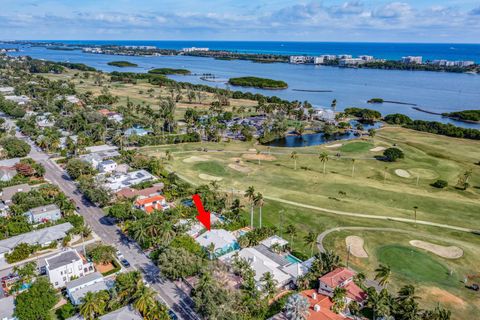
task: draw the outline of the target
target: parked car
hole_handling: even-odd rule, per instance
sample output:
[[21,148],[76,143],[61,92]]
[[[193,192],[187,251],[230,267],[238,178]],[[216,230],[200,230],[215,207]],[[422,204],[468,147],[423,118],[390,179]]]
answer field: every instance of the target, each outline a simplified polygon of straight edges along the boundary
[[126,268],[129,268],[131,266],[129,262],[125,258],[121,258],[123,259],[120,259],[121,264]]
[[175,314],[173,310],[169,309],[168,312],[168,316],[169,314],[170,319],[177,320],[178,318],[176,314]]
[[124,258],[123,254],[119,251],[117,249],[116,253],[116,257],[117,255],[118,259],[123,259]]

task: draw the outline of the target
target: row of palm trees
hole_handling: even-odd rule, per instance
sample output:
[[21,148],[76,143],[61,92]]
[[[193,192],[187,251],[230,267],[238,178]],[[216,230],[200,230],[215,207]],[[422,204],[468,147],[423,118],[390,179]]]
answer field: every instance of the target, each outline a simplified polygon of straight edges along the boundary
[[170,319],[167,312],[167,307],[158,301],[156,297],[157,293],[152,289],[144,285],[141,274],[137,271],[127,273],[120,274],[117,278],[115,285],[110,291],[88,292],[83,299],[82,303],[79,308],[80,315],[86,320],[93,320],[104,314],[115,310],[125,305],[131,304],[146,320],[165,320]]

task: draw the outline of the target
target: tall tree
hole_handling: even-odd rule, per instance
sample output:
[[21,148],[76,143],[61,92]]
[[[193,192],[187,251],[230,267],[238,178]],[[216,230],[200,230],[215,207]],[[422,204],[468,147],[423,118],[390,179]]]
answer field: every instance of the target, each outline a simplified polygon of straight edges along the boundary
[[299,294],[295,294],[290,296],[287,300],[285,307],[285,315],[288,320],[306,320],[310,314],[309,310],[310,304],[307,298]]
[[316,236],[314,232],[310,231],[304,238],[304,241],[307,246],[310,246],[311,252],[311,256],[313,256],[313,250],[316,243]]
[[290,158],[294,160],[294,170],[298,169],[297,168],[297,164],[298,154],[296,151],[293,151],[290,156]]
[[262,228],[262,209],[264,205],[264,199],[262,194],[261,193],[257,193],[254,199],[254,203],[259,209],[259,227]]
[[245,192],[244,197],[248,198],[248,199],[250,202],[251,207],[250,210],[250,225],[252,229],[253,227],[253,215],[254,205],[255,193],[255,189],[253,186],[249,186]]
[[326,172],[326,163],[328,162],[329,158],[329,156],[327,152],[323,152],[319,154],[319,158],[321,162],[323,165],[323,173],[325,176]]
[[375,280],[379,280],[379,284],[383,286],[383,287],[387,287],[391,277],[391,268],[387,265],[380,264],[378,268],[375,269],[376,274],[375,276]]

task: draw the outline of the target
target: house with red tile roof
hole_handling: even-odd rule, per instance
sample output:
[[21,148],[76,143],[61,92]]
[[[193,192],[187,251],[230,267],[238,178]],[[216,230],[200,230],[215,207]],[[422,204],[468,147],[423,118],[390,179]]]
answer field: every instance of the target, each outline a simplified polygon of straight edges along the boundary
[[[299,294],[307,299],[309,303],[309,307],[308,314],[305,318],[305,320],[344,320],[348,318],[341,314],[337,314],[332,311],[333,303],[330,297],[328,296],[317,293],[315,289],[311,289],[300,292]],[[269,320],[288,320],[285,311],[274,316]]]
[[141,196],[134,202],[134,206],[138,209],[145,211],[146,213],[150,213],[156,210],[162,211],[170,208],[164,196],[160,195],[156,195],[148,197],[146,197]]
[[356,272],[348,268],[341,267],[343,268],[338,268],[330,272],[319,278],[319,288],[318,292],[327,296],[332,297],[335,288],[340,287],[345,288],[347,293],[346,296],[346,300],[347,304],[354,300],[362,306],[363,306],[367,298],[367,293],[355,284],[353,280]]

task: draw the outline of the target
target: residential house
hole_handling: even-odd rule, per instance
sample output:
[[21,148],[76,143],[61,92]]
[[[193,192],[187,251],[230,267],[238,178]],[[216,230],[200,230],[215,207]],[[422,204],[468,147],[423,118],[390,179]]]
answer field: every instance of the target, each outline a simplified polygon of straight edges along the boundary
[[93,263],[88,261],[75,250],[73,249],[69,249],[45,260],[46,264],[47,276],[55,289],[65,287],[67,283],[77,278],[80,278],[95,271],[94,268]]
[[11,101],[18,104],[19,105],[24,105],[30,102],[30,98],[24,95],[19,96],[13,95],[7,95],[3,97],[9,101]]
[[25,213],[30,223],[34,224],[43,223],[51,221],[56,221],[63,217],[62,216],[60,209],[56,204],[47,205],[38,207],[31,209]]
[[124,136],[129,137],[133,135],[139,136],[143,136],[147,135],[152,132],[150,131],[138,126],[134,126],[128,129],[124,132]]
[[274,235],[260,242],[260,244],[261,244],[269,248],[271,248],[276,245],[280,246],[281,247],[285,247],[288,243],[288,241],[276,235]]
[[69,223],[63,223],[55,226],[39,229],[34,231],[22,234],[9,238],[0,241],[0,259],[4,258],[6,253],[11,253],[17,245],[21,243],[25,243],[31,245],[35,245],[46,246],[50,245],[53,241],[59,241],[63,240],[66,236],[68,231],[74,227]]
[[11,180],[16,176],[17,172],[15,168],[14,167],[6,166],[0,166],[0,181],[6,182]]
[[73,305],[80,305],[87,292],[90,292],[94,293],[105,290],[108,290],[108,288],[104,278],[100,272],[94,272],[74,280],[66,283],[66,293]]
[[[129,305],[121,308],[109,313],[102,316],[98,317],[98,320],[144,320],[144,319],[140,314],[133,306]],[[68,320],[84,320],[84,318],[79,314],[67,319]]]
[[[277,288],[289,288],[295,286],[296,279],[302,276],[308,272],[307,266],[300,262],[296,261],[290,257],[281,255],[274,252],[269,248],[262,244],[253,247],[249,247],[238,251],[238,257],[247,261],[255,273],[255,277],[254,278],[259,288],[261,287],[261,278],[265,273],[269,272],[277,282]],[[234,256],[232,253],[220,259],[230,265]]]
[[[318,293],[313,289],[300,292],[299,294],[307,299],[309,303],[309,307],[308,314],[305,318],[305,320],[343,320],[348,318],[341,314],[337,314],[332,311],[333,303],[329,297]],[[284,312],[274,315],[270,320],[288,320]]]
[[14,316],[15,304],[15,300],[14,296],[7,296],[9,297],[0,298],[0,320],[14,320],[17,318]]
[[14,87],[0,87],[0,94],[10,94],[14,93]]
[[118,150],[118,147],[104,144],[105,145],[90,146],[85,148],[86,151],[92,153],[105,152],[109,152]]
[[139,170],[126,173],[116,173],[109,177],[106,177],[104,183],[104,187],[114,192],[116,192],[122,189],[141,183],[149,181],[153,181],[157,179],[157,178],[145,170]]
[[137,198],[137,199],[134,203],[135,208],[139,209],[147,213],[151,213],[155,210],[163,211],[168,209],[170,208],[164,196],[160,195],[153,195],[155,196],[145,197],[141,196]]
[[104,160],[98,164],[98,168],[99,172],[104,173],[109,173],[115,171],[117,167],[117,163],[115,161],[111,160]]
[[[80,159],[90,164],[94,169],[98,169],[99,164],[103,161],[106,160],[116,157],[120,155],[118,151],[117,152],[115,148],[110,150],[104,150],[92,152],[88,154],[82,155],[81,154]],[[88,147],[91,148],[95,148],[93,147]],[[92,149],[95,150],[97,149]]]
[[163,183],[156,183],[151,187],[139,190],[138,189],[134,189],[129,187],[123,188],[116,192],[116,195],[118,199],[125,198],[130,199],[138,196],[142,196],[147,197],[155,195],[160,194],[163,189],[164,185]]
[[413,63],[418,64],[422,64],[422,56],[406,56],[401,58],[401,62],[404,63],[410,64]]
[[345,288],[347,293],[346,296],[346,304],[350,303],[351,301],[355,301],[363,306],[367,298],[367,293],[355,284],[353,280],[356,272],[348,268],[342,267],[334,270],[330,272],[319,278],[319,288],[318,292],[327,296],[332,297],[334,292],[335,288],[340,287]]
[[106,109],[102,109],[97,111],[105,117],[107,117],[108,120],[114,121],[118,123],[121,123],[123,120],[123,116],[119,113]]
[[235,236],[230,232],[223,229],[212,229],[205,232],[196,238],[195,237],[195,241],[206,250],[209,251],[209,247],[213,244],[213,252],[208,252],[211,259],[222,256],[233,251],[240,249],[240,247]]

